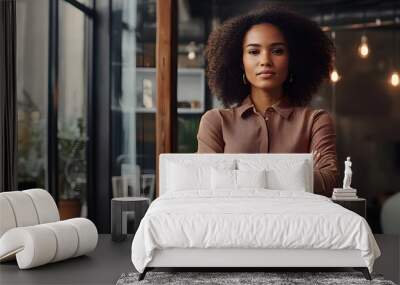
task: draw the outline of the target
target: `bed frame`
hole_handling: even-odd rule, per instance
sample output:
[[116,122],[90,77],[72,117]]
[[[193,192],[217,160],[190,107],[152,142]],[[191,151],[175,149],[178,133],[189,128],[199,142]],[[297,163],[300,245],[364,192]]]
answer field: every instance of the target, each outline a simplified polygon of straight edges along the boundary
[[246,271],[246,269],[263,268],[326,268],[349,267],[362,272],[367,281],[372,279],[359,250],[331,250],[309,249],[241,249],[234,248],[220,249],[211,248],[209,249],[179,248],[169,248],[171,249],[155,250],[152,261],[148,264],[143,273],[139,274],[139,280],[143,280],[147,272],[157,268],[234,268],[240,271]]
[[[143,280],[147,272],[156,268],[230,268],[242,271],[257,268],[336,268],[349,267],[362,272],[367,281],[372,279],[359,250],[341,250],[319,249],[266,249],[244,248],[209,248],[205,249],[193,248],[170,248],[155,250],[153,258],[148,264],[144,271],[139,276],[139,280]],[[311,154],[224,154],[224,158],[235,158],[267,155],[271,158],[275,159],[294,158],[308,161],[310,166],[308,176],[309,176],[310,186],[309,192],[313,192],[312,186],[313,184],[313,160]],[[159,164],[160,169],[159,182],[159,192],[161,196],[167,190],[163,187],[166,181],[167,160],[184,159],[193,159],[196,154],[161,154]],[[210,161],[220,158],[220,154],[202,154],[202,159]]]

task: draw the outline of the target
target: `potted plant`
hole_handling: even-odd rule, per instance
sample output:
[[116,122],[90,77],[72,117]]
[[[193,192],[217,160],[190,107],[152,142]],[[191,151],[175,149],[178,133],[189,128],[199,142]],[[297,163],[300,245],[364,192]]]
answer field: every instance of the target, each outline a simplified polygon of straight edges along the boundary
[[61,219],[66,219],[81,216],[81,210],[82,200],[84,203],[86,196],[86,144],[87,138],[84,134],[84,126],[82,118],[78,118],[76,124],[64,125],[62,129],[60,129],[58,138],[59,144],[59,181],[60,197],[58,203],[59,210]]

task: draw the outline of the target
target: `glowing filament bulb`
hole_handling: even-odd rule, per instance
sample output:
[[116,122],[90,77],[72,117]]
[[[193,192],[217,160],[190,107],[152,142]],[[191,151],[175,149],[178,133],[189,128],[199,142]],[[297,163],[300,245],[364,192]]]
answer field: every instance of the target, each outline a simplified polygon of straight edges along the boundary
[[369,54],[369,49],[367,37],[364,34],[361,38],[361,43],[358,49],[359,53],[362,59],[363,58],[367,58]]
[[195,42],[193,41],[191,41],[186,47],[187,52],[188,52],[187,56],[189,60],[193,60],[195,59],[197,55],[196,54],[197,47]]
[[188,59],[190,60],[194,60],[196,57],[196,53],[194,51],[190,51],[188,54]]
[[330,80],[334,83],[338,82],[340,79],[340,77],[336,68],[331,72],[330,76]]
[[399,86],[400,82],[400,80],[399,73],[395,71],[391,74],[390,79],[390,84],[395,87]]

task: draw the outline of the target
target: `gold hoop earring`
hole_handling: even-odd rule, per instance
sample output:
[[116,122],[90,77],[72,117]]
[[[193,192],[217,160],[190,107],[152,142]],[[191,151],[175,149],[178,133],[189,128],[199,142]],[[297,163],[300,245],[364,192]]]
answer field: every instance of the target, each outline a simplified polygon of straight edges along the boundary
[[245,74],[243,72],[242,81],[243,79],[243,84],[246,85],[247,85],[247,82]]

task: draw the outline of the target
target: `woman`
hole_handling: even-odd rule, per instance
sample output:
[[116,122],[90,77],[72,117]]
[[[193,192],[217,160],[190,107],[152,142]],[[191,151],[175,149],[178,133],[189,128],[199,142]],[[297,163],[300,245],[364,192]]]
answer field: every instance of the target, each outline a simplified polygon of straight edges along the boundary
[[330,116],[325,110],[314,110],[306,106],[324,79],[328,77],[332,68],[333,44],[316,23],[285,9],[277,7],[270,7],[262,10],[233,18],[211,33],[207,45],[206,54],[208,63],[207,72],[209,86],[212,92],[224,105],[225,109],[211,109],[202,116],[197,137],[198,141],[198,153],[314,153],[314,193],[330,196],[337,183],[338,177],[334,127]]

